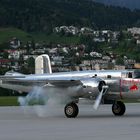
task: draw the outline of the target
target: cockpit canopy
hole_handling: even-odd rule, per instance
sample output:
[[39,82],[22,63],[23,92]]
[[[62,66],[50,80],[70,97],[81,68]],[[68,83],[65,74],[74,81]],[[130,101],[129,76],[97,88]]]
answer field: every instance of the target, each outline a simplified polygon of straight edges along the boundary
[[132,78],[137,79],[135,78],[140,79],[140,70],[134,70],[130,71],[131,70],[122,72],[122,78]]
[[134,78],[136,78],[140,79],[140,70],[134,70]]

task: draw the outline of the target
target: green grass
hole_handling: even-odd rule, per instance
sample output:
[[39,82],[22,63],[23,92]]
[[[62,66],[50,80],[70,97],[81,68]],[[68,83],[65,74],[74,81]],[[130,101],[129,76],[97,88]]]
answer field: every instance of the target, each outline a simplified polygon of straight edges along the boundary
[[64,36],[60,36],[56,34],[52,34],[48,35],[41,33],[37,33],[39,34],[35,33],[33,34],[32,35],[33,39],[37,42],[44,42],[48,44],[50,43],[57,44],[78,44],[80,41],[80,37],[76,36],[68,36],[70,37]]
[[140,100],[137,99],[133,100],[127,99],[129,100],[121,100],[125,103],[140,103]]
[[54,43],[59,44],[57,43],[64,44],[79,44],[80,40],[80,37],[76,36],[71,36],[67,37],[65,36],[61,36],[54,34],[47,35],[44,33],[28,33],[16,28],[0,28],[0,44],[4,44],[2,43],[8,42],[14,37],[15,37],[22,41],[23,44],[26,44],[28,40],[29,41],[34,40],[36,42],[40,43],[44,42],[48,44],[51,43],[56,44]]
[[18,97],[12,96],[5,96],[3,97],[4,96],[0,97],[0,106],[19,106],[18,99]]
[[[0,96],[0,106],[19,106],[18,100],[18,96]],[[32,106],[33,105],[44,105],[44,101],[40,99],[41,100],[32,99],[32,101],[31,99],[29,103],[28,101],[28,105]]]
[[26,41],[31,40],[31,38],[30,34],[27,33],[19,29],[13,28],[0,28],[0,44],[1,44],[5,42],[9,42],[13,37],[19,38],[18,39],[23,41],[21,42],[28,42]]
[[[0,106],[19,106],[18,99],[18,97],[14,96],[0,96]],[[121,100],[125,103],[140,103],[140,100]],[[30,106],[31,105],[39,104],[35,101],[31,101],[33,102],[30,102]],[[43,105],[43,103],[39,103],[42,105]]]

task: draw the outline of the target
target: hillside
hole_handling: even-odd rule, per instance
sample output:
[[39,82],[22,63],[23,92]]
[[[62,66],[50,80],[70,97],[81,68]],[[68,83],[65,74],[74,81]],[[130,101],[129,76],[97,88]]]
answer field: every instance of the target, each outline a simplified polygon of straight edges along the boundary
[[21,30],[14,28],[0,28],[0,44],[5,43],[3,42],[7,42],[14,37],[16,37],[24,42],[26,42],[30,39],[30,35],[27,33]]
[[44,32],[48,34],[52,32],[52,28],[56,26],[67,25],[67,26],[72,25],[79,27],[86,26],[92,27],[96,29],[104,28],[107,29],[118,29],[127,27],[140,24],[139,20],[140,18],[140,11],[132,11],[128,9],[110,6],[105,6],[102,4],[96,3],[91,0],[19,0],[1,0],[0,9],[0,27],[13,27],[21,29],[28,32],[34,32],[38,31],[40,32]]
[[50,44],[48,43],[60,44],[58,43],[63,44],[78,44],[80,40],[80,37],[76,36],[62,36],[55,34],[51,34],[47,35],[44,33],[28,33],[22,30],[16,28],[12,28],[8,27],[10,28],[0,28],[0,49],[2,49],[8,46],[7,44],[11,39],[15,37],[22,41],[22,45],[25,45],[27,42],[32,40],[39,43],[45,43]]
[[108,5],[112,5],[117,6],[129,8],[133,10],[134,9],[140,9],[140,1],[138,0],[94,0],[92,1],[103,3]]

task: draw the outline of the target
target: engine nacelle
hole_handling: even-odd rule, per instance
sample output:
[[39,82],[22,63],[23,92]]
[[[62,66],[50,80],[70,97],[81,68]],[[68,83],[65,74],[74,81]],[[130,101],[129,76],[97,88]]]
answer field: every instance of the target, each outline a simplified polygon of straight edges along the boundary
[[97,97],[102,90],[102,89],[104,90],[103,93],[105,92],[104,86],[106,85],[105,81],[99,78],[95,78],[97,77],[93,78],[90,78],[84,79],[81,81],[83,84],[83,90],[84,96],[89,97],[89,96],[93,97]]

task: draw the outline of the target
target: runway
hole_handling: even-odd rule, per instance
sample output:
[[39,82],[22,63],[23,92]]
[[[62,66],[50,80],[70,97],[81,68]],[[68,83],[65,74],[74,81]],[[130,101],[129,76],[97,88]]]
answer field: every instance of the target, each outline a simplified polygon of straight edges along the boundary
[[91,105],[86,105],[80,104],[79,106],[80,112],[78,117],[70,119],[71,118],[66,118],[63,112],[63,106],[57,106],[51,105],[43,107],[38,106],[34,107],[0,107],[0,139],[3,140],[132,140],[132,139],[136,140],[140,140],[140,104],[126,104],[126,114],[122,117],[115,117],[112,113],[111,109],[111,105],[104,105],[100,107],[98,111],[94,111]]

